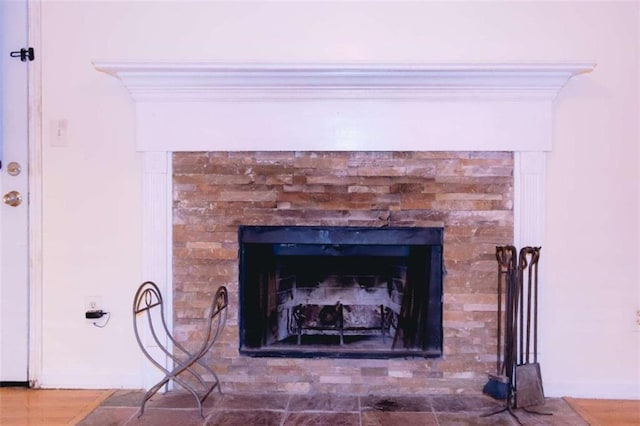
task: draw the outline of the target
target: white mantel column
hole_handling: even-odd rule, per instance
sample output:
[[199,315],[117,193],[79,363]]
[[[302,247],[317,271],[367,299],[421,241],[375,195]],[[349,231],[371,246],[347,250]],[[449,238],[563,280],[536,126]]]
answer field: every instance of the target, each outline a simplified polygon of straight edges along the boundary
[[[140,283],[146,281],[153,281],[158,285],[164,300],[164,308],[168,328],[172,329],[173,310],[172,273],[172,219],[171,204],[172,179],[171,153],[162,151],[144,152],[143,163],[142,194],[142,263]],[[146,363],[143,372],[143,386],[148,389],[161,379],[162,375],[158,369],[148,367]],[[142,339],[150,352],[163,356],[153,339],[144,329]],[[163,346],[171,348],[170,342],[164,341]],[[170,367],[168,358],[165,366]]]
[[545,175],[546,153],[542,151],[527,151],[521,152],[515,151],[514,156],[514,244],[518,249],[527,246],[543,246],[545,229]]

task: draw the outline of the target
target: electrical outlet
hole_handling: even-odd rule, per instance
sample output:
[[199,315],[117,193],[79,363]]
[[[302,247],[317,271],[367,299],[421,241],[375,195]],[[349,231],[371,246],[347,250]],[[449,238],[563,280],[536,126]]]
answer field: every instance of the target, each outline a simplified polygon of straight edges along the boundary
[[85,296],[85,310],[88,311],[95,311],[101,309],[102,304],[101,297],[97,296]]
[[636,325],[638,326],[638,330],[640,330],[640,310],[639,308],[636,312]]

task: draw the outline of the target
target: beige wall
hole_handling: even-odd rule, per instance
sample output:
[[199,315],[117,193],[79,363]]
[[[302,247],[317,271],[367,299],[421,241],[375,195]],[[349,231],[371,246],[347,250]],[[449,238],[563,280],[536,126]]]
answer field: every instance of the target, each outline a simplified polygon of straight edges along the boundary
[[[133,292],[140,279],[140,204],[141,158],[134,150],[134,105],[119,81],[95,70],[91,61],[340,62],[443,62],[592,61],[598,64],[594,72],[573,78],[557,98],[554,151],[548,155],[547,234],[542,257],[546,278],[543,284],[542,359],[547,394],[610,397],[640,397],[640,333],[634,317],[639,306],[639,169],[638,4],[606,2],[394,3],[298,3],[142,2],[44,1],[42,5],[43,167],[44,328],[42,385],[76,387],[141,386],[141,360],[131,332],[130,306]],[[108,326],[99,330],[84,321],[84,297],[98,295],[112,315]],[[51,147],[49,125],[55,119],[68,119],[68,147]]]

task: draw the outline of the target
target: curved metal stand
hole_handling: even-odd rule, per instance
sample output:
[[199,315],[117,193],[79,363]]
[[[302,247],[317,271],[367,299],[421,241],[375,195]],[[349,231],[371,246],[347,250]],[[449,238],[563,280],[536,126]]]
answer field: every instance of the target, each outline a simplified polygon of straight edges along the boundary
[[[214,344],[224,327],[226,320],[228,301],[228,292],[224,286],[219,287],[214,296],[207,317],[207,328],[204,335],[204,340],[196,351],[189,351],[184,346],[177,342],[169,330],[165,320],[162,296],[156,284],[150,281],[146,281],[137,289],[133,304],[133,324],[136,339],[142,351],[152,364],[164,373],[164,377],[147,391],[141,403],[139,418],[143,415],[146,402],[159,390],[171,380],[193,395],[196,400],[201,415],[204,419],[202,403],[215,387],[221,393],[219,377],[202,359]],[[139,323],[145,321],[155,344],[163,354],[153,356],[143,342],[140,336]],[[166,368],[158,359],[166,356],[171,360],[174,366],[170,369]],[[187,373],[196,380],[190,382],[179,376],[183,373]],[[169,351],[165,343],[168,339],[172,344],[174,349],[173,353]],[[213,382],[206,382],[202,374],[207,374],[213,377]],[[197,366],[205,371],[202,373],[195,370]]]
[[523,425],[522,424],[520,420],[513,410],[513,409],[510,403],[507,403],[504,407],[496,411],[481,415],[481,417],[487,417],[502,413],[506,411],[507,412],[514,418],[519,425]]

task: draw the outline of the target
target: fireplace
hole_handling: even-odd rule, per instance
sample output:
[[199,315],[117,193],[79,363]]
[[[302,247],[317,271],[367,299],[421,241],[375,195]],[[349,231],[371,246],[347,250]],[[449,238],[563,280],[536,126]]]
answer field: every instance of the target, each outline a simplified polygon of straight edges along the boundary
[[434,357],[442,354],[442,228],[287,227],[244,226],[239,228],[240,264],[240,352],[247,355],[260,356],[379,358],[413,356]]
[[[215,365],[228,389],[238,391],[260,389],[267,391],[371,393],[393,390],[404,393],[478,391],[495,359],[495,245],[513,241],[516,246],[544,245],[545,156],[552,148],[554,98],[570,77],[591,70],[593,65],[576,63],[464,64],[216,64],[96,63],[96,68],[120,78],[135,102],[136,148],[142,154],[142,278],[155,281],[166,295],[172,326],[180,342],[190,342],[206,309],[206,301],[214,284],[228,284],[231,301],[229,326],[207,361]],[[238,226],[293,226],[440,227],[444,229],[443,263],[448,271],[443,283],[443,323],[442,356],[375,359],[262,357],[247,356],[239,352]],[[302,323],[301,346],[312,337],[312,323]],[[155,383],[152,367],[144,383]],[[305,314],[319,312],[328,305],[320,304]]]

